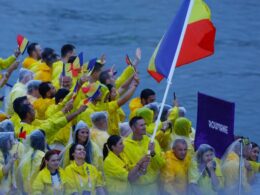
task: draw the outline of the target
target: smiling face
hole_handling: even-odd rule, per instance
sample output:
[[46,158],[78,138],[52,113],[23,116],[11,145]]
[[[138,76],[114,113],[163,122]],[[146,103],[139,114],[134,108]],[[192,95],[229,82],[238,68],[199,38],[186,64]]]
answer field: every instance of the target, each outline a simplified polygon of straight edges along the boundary
[[139,121],[138,119],[134,125],[133,125],[132,129],[134,134],[139,135],[137,136],[145,135],[146,133],[146,127],[144,119],[139,119]]
[[258,161],[260,149],[259,147],[255,147],[251,149],[249,156],[250,160],[254,161]]
[[86,156],[86,152],[84,146],[79,144],[77,144],[77,146],[75,148],[74,152],[72,153],[72,157],[73,156],[75,160],[84,160]]
[[84,129],[79,129],[77,134],[77,138],[78,142],[79,143],[84,145],[88,139],[89,137],[89,129],[87,128],[82,128]]
[[124,149],[123,140],[121,139],[115,144],[117,145],[112,146],[112,151],[117,154],[120,154],[123,150]]
[[48,169],[53,170],[57,170],[59,167],[59,162],[60,162],[58,154],[53,154],[48,161],[46,160],[45,162],[48,168]]

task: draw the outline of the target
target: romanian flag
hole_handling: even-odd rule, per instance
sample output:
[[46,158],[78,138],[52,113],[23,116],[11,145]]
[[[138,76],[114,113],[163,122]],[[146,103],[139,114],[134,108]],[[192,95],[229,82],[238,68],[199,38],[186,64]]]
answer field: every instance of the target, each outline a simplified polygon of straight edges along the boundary
[[191,11],[188,20],[186,31],[184,32],[184,36],[179,55],[177,59],[176,67],[178,67],[192,62],[211,55],[214,53],[214,45],[216,30],[210,19],[210,11],[206,3],[202,0],[183,0],[183,2],[167,32],[166,32],[161,40],[157,46],[151,58],[149,63],[148,72],[156,81],[160,82],[163,78],[168,77],[177,48],[179,42],[181,38],[182,30],[185,29],[185,19],[186,19],[190,4],[192,5]]
[[90,84],[86,87],[82,87],[82,91],[86,96],[87,97],[84,101],[84,104],[86,104],[91,101],[95,100],[101,93],[100,91],[101,89],[101,85],[98,83],[93,83],[91,84]]
[[21,35],[18,35],[17,37],[17,41],[19,48],[19,49],[22,55],[24,53],[29,43],[28,39],[27,39]]
[[74,101],[76,99],[78,90],[79,90],[79,84],[78,79],[75,86],[74,86],[72,98]]
[[73,78],[74,77],[78,77],[78,76],[81,71],[83,64],[83,52],[81,52],[75,59],[71,65],[71,70]]
[[86,69],[87,75],[91,75],[93,70],[94,70],[94,68],[97,62],[97,58],[93,58],[95,59],[91,59],[88,63]]

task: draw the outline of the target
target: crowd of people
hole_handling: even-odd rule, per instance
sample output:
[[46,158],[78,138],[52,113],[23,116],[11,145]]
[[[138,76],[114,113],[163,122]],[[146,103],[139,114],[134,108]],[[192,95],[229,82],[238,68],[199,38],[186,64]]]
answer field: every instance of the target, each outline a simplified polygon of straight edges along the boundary
[[[66,44],[62,46],[60,56],[51,48],[42,49],[38,43],[30,43],[27,48],[28,56],[23,60],[21,68],[17,59],[20,54],[19,49],[7,59],[0,59],[0,86],[4,87],[8,82],[10,75],[17,70],[18,79],[8,96],[0,98],[8,102],[5,110],[0,113],[0,194],[80,194],[84,195],[93,194],[166,194],[183,195],[194,194],[198,195],[223,194],[249,194],[260,169],[258,159],[260,147],[245,137],[234,137],[234,142],[229,146],[221,159],[216,158],[214,148],[207,144],[202,144],[195,152],[194,145],[194,138],[196,131],[192,126],[191,122],[186,116],[186,109],[178,104],[178,100],[174,99],[172,105],[164,105],[160,122],[154,141],[151,140],[159,110],[161,105],[156,102],[156,93],[150,85],[141,91],[140,97],[132,97],[140,82],[138,75],[138,64],[141,59],[141,50],[137,48],[135,57],[132,62],[128,57],[128,65],[119,76],[114,67],[106,67],[104,54],[99,58],[92,59],[78,67],[76,49],[74,45]],[[122,108],[128,101],[130,113],[128,117]]]

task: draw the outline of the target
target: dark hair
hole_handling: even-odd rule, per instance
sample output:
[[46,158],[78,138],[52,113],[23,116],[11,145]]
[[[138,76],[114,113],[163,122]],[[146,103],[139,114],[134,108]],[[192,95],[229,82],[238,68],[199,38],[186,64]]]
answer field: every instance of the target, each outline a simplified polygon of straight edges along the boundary
[[[86,152],[86,147],[84,145],[77,143],[73,143],[70,148],[69,151],[69,158],[70,160],[74,160],[73,152],[74,153],[76,149],[76,148],[78,145],[82,145],[84,148]],[[86,157],[85,160],[85,161],[90,164],[93,164],[90,162],[86,161]],[[87,154],[86,155],[87,157]]]
[[107,143],[104,144],[103,149],[103,158],[105,161],[106,156],[107,157],[109,150],[112,151],[112,146],[115,146],[121,139],[121,137],[117,135],[112,135],[108,138]]
[[45,160],[48,161],[49,161],[52,156],[56,154],[57,155],[61,154],[60,153],[60,151],[58,150],[50,150],[46,152],[44,158],[43,156],[42,161],[40,167],[40,171],[45,168],[46,165]]
[[42,57],[41,55],[43,61],[48,65],[50,65],[57,59],[57,55],[54,50],[55,49],[49,48],[45,48],[42,53]]
[[70,91],[68,89],[62,88],[58,90],[55,95],[55,104],[57,104],[66,97],[67,93],[68,95]]
[[[84,146],[86,153],[85,161],[90,164],[92,164],[93,159],[92,158],[92,153],[93,155],[92,150],[92,144],[90,140],[90,137],[88,137],[88,138],[84,144],[83,146]],[[79,144],[78,141],[78,134],[79,130],[77,130],[75,134],[75,144]],[[80,145],[82,145],[81,143]]]
[[146,99],[144,100],[148,99],[149,96],[154,95],[155,95],[155,92],[151,89],[147,88],[147,89],[142,90],[140,96],[141,99]]
[[71,44],[66,44],[62,46],[61,51],[61,57],[65,57],[68,53],[73,51],[75,48],[75,46]]
[[16,113],[17,113],[21,120],[24,120],[26,117],[27,113],[29,113],[32,108],[31,109],[30,105],[26,104],[24,104],[20,106]]
[[107,70],[103,71],[102,71],[99,77],[99,80],[102,84],[107,85],[106,80],[110,78],[110,76]]
[[102,71],[101,70],[104,65],[98,62],[96,62],[92,72],[92,75],[95,71],[96,72]]
[[38,88],[40,95],[43,97],[41,98],[46,98],[46,96],[47,92],[52,88],[50,86],[51,82],[42,82],[39,86],[39,90]]
[[136,124],[138,120],[142,120],[144,118],[137,116],[133,117],[129,122],[129,126],[132,128],[132,126]]
[[[116,87],[115,86],[111,84],[107,84],[106,86],[108,89],[110,93],[112,89],[112,88]],[[111,100],[110,96],[111,97],[109,94],[109,103]]]
[[77,57],[78,56],[70,56],[68,60],[68,63],[73,63],[74,61]]
[[14,100],[13,104],[13,108],[16,113],[18,113],[20,109],[20,108],[24,103],[24,101],[28,100],[27,97],[28,96],[21,96],[23,97],[19,97]]
[[36,46],[40,44],[33,42],[35,43],[30,43],[27,48],[27,52],[30,57],[35,50],[36,50]]
[[45,134],[43,132],[45,131],[40,131],[39,129],[39,132],[35,132],[34,134],[34,132],[30,135],[31,147],[35,150],[40,150],[44,152],[45,148]]
[[257,147],[260,148],[259,145],[254,142],[251,142],[252,148],[252,149]]

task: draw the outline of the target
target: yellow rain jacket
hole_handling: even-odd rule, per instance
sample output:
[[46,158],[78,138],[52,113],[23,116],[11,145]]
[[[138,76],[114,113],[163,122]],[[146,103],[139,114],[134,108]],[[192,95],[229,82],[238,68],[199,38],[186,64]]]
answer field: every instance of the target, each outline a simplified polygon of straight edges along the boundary
[[33,106],[36,111],[37,115],[36,113],[36,119],[43,120],[47,119],[46,115],[45,114],[45,113],[50,106],[55,104],[55,102],[54,98],[50,99],[51,98],[38,98],[38,99],[34,101]]
[[63,61],[60,60],[58,61],[54,63],[53,62],[52,69],[52,82],[53,86],[57,89],[61,88],[60,87],[59,79],[62,72],[63,66]]
[[60,184],[58,187],[54,187],[52,184],[51,174],[49,170],[45,167],[44,169],[40,171],[35,180],[33,183],[32,187],[33,195],[38,195],[44,194],[48,195],[59,194],[64,194],[64,192],[67,193],[68,178],[67,178],[66,174],[63,169],[59,168],[58,170],[60,178]]
[[[217,160],[215,160],[216,164],[216,168],[215,173],[219,180],[219,184],[220,183],[217,189],[214,189],[213,188],[212,184],[211,179],[208,174],[205,170],[202,174],[198,168],[198,165],[196,161],[192,161],[191,165],[190,165],[188,173],[188,177],[189,183],[196,184],[197,184],[200,189],[202,193],[202,194],[216,195],[219,193],[217,191],[224,187],[223,186],[224,182],[224,178],[219,164]],[[214,190],[218,190],[216,191]]]
[[[239,179],[239,156],[234,152],[230,152],[232,153],[229,153],[222,165],[222,170],[224,178],[224,184],[225,188],[230,188],[230,187],[238,185]],[[247,180],[247,169],[244,167],[243,166],[242,173],[242,185],[245,191],[249,191],[250,189],[250,187]]]
[[0,184],[1,182],[1,181],[4,175],[3,174],[3,167],[0,163]]
[[[96,167],[98,170],[103,171],[103,156],[100,149],[96,143],[92,141],[91,140],[92,148],[92,161],[93,159],[92,165]],[[63,166],[64,168],[70,165],[73,161],[70,161],[69,154],[69,150],[72,144],[71,144],[67,146],[65,152],[63,162]]]
[[25,96],[27,91],[26,85],[22,84],[24,83],[18,82],[13,86],[13,87],[11,91],[9,96],[9,100],[7,108],[7,113],[10,115],[14,114],[13,105],[14,100],[19,97]]
[[37,60],[36,60],[33,58],[29,56],[25,58],[22,64],[24,68],[31,70],[36,63],[37,65]]
[[134,66],[127,66],[119,77],[116,79],[115,84],[116,89],[118,89],[126,82],[128,78],[134,75],[135,71],[133,67]]
[[165,166],[161,169],[161,179],[163,186],[164,190],[170,194],[178,195],[179,194],[186,194],[187,187],[188,181],[188,170],[190,163],[190,158],[186,156],[184,160],[179,160],[175,155],[172,150],[165,152],[165,158],[166,162]]
[[62,111],[58,112],[50,118],[49,118],[46,120],[39,120],[37,119],[32,122],[32,124],[22,123],[24,122],[16,123],[15,126],[15,135],[18,136],[22,127],[23,127],[23,131],[26,131],[27,136],[28,135],[33,131],[37,129],[41,129],[45,131],[47,143],[49,143],[52,137],[57,131],[57,129],[60,129],[65,126],[68,122],[66,118],[63,113]]
[[[19,179],[20,185],[23,189],[24,192],[31,194],[32,192],[32,184],[39,172],[39,168],[42,161],[43,156],[44,158],[45,153],[39,150],[33,151],[35,150],[31,149],[24,155],[28,158],[26,158],[20,163],[19,170],[20,177]],[[32,155],[34,151],[34,157],[32,159]]]
[[[147,169],[147,173],[139,178],[138,180],[133,183],[132,184],[133,194],[147,194],[151,195],[153,194],[157,194],[158,188],[158,183],[159,171],[164,164],[165,162],[161,149],[157,141],[155,139],[155,151],[156,155],[155,156],[151,158],[151,161]],[[140,141],[136,141],[132,139],[132,134],[131,134],[126,138],[124,140],[124,150],[123,152],[129,160],[130,163],[133,168],[141,158],[148,153],[148,146],[150,142],[150,138],[148,136],[144,135],[142,140]]]
[[90,130],[91,132],[91,140],[96,143],[99,147],[101,151],[103,151],[103,147],[105,143],[106,143],[108,138],[109,138],[109,133],[108,135],[107,131],[100,130],[94,127]]
[[130,169],[127,159],[124,155],[125,154],[121,154],[120,157],[116,156],[113,152],[110,151],[104,161],[104,172],[106,184],[106,189],[108,190],[109,194],[131,194],[131,188],[130,184],[128,180],[128,176]]
[[249,172],[248,170],[248,179],[249,179],[256,174],[260,172],[260,163],[258,162],[253,161],[249,161],[250,165],[251,165],[251,169],[253,169]]
[[0,58],[0,70],[5,69],[6,69],[12,64],[13,64],[16,59],[17,58],[13,55],[5,59]]
[[36,62],[33,66],[31,70],[35,73],[34,79],[37,80],[39,80],[43,82],[51,82],[52,68],[48,66],[45,62]]
[[141,99],[139,97],[135,97],[137,98],[132,98],[134,99],[130,100],[129,105],[130,112],[129,117],[129,119],[133,118],[135,116],[135,112],[138,108],[142,108],[143,106],[141,102]]
[[92,193],[90,194],[95,194],[95,189],[98,187],[102,187],[103,183],[100,173],[97,171],[96,167],[86,163],[80,166],[77,165],[75,161],[73,161],[70,165],[66,167],[65,171],[68,177],[68,193],[71,194],[75,192],[82,194],[83,191],[89,191]]

